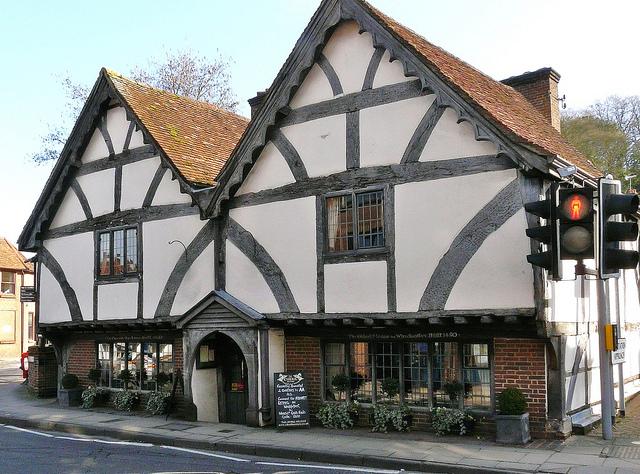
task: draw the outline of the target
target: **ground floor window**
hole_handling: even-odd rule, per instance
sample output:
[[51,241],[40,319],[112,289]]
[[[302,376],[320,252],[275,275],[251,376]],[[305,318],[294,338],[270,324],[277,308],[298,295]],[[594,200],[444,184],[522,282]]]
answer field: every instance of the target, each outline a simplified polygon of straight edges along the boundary
[[[488,343],[478,342],[471,343],[450,341],[370,342],[328,342],[323,345],[323,373],[325,400],[350,400],[368,403],[381,401],[427,407],[442,406],[487,410],[491,408],[491,373]],[[341,384],[342,390],[335,388]]]
[[[128,388],[136,390],[154,390],[166,388],[172,384],[174,369],[173,345],[169,343],[147,342],[113,342],[113,343],[97,343],[97,362],[96,367],[101,371],[100,386],[115,388],[124,388],[126,382]],[[124,370],[128,371],[128,381],[125,380]]]

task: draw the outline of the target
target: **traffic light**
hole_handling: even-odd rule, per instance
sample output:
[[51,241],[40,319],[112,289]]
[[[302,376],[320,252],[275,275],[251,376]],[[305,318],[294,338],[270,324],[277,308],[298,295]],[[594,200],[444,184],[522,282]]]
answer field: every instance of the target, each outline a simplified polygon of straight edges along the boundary
[[560,260],[582,260],[594,258],[594,244],[595,240],[593,198],[594,190],[589,188],[559,189],[558,196],[557,215],[559,232]]
[[635,221],[623,222],[622,218],[625,217],[629,219],[637,213],[639,204],[639,197],[635,194],[621,194],[621,186],[620,181],[602,178],[598,182],[599,207],[598,218],[598,272],[600,278],[618,277],[620,269],[632,269],[638,265],[639,255],[637,251],[620,249],[620,241],[636,241],[638,237],[638,226]]
[[546,199],[532,202],[524,204],[525,211],[546,220],[546,225],[526,229],[526,235],[531,238],[546,245],[545,251],[527,255],[527,260],[530,264],[546,269],[549,273],[551,278],[559,281],[562,277],[559,252],[556,212],[558,192],[558,184],[552,183],[547,193]]

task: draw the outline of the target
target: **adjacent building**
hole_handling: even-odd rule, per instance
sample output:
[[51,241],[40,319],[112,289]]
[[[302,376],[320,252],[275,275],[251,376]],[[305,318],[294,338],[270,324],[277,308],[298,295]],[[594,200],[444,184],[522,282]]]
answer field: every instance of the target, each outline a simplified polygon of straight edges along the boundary
[[[101,386],[121,389],[120,371],[126,367],[135,372],[135,387],[150,391],[179,375],[184,382],[184,415],[200,420],[266,425],[273,422],[272,374],[286,369],[306,371],[312,412],[323,402],[346,398],[360,401],[364,409],[380,401],[408,404],[418,428],[428,425],[429,408],[440,405],[466,408],[485,418],[490,429],[497,393],[509,386],[521,387],[528,399],[534,436],[566,436],[571,430],[570,415],[599,405],[596,317],[592,283],[584,279],[555,283],[526,262],[526,254],[538,250],[525,235],[526,227],[538,225],[535,217],[525,213],[522,203],[539,199],[551,181],[559,181],[558,168],[577,165],[573,183],[593,187],[601,173],[559,135],[558,73],[547,67],[499,83],[360,0],[323,0],[271,86],[252,100],[251,121],[215,107],[162,92],[103,69],[20,239],[21,249],[37,252],[39,328],[56,349],[60,370],[77,374],[86,385],[89,368],[102,369]],[[639,374],[637,340],[640,317],[636,269],[611,284],[610,295],[630,349],[622,378],[632,391]],[[348,394],[334,392],[331,379],[342,372],[353,380]],[[397,380],[401,393],[390,401],[381,386],[386,379]],[[450,393],[456,382],[463,387],[458,398]]]
[[35,304],[31,298],[29,302],[23,302],[20,297],[22,287],[34,287],[34,276],[33,267],[17,249],[6,238],[0,237],[0,359],[18,360],[21,354],[26,351],[29,345],[35,343],[36,333]]

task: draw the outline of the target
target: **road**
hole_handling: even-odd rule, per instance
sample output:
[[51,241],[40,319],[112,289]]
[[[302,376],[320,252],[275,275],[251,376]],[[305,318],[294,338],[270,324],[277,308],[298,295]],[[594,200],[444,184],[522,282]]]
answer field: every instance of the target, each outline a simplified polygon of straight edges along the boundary
[[0,360],[0,384],[15,383],[20,383],[23,381],[22,377],[22,373],[19,367],[19,360],[15,359],[10,360]]
[[172,447],[75,436],[61,433],[30,430],[0,424],[0,470],[3,474],[46,473],[164,473],[273,473],[286,474],[301,473],[305,474],[324,473],[350,474],[359,473],[395,474],[399,471],[341,466],[325,464],[306,463],[274,458],[262,458]]

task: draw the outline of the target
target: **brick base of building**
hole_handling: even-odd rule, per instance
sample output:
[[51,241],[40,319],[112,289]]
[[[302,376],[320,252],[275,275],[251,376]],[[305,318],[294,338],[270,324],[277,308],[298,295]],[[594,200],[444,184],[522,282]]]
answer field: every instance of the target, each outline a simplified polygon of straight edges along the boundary
[[33,346],[28,349],[29,358],[28,379],[28,389],[38,397],[54,397],[57,395],[58,373],[58,365],[55,353],[53,347],[41,347]]
[[[533,438],[552,438],[556,435],[550,428],[546,418],[547,395],[546,384],[546,372],[545,341],[533,339],[518,339],[497,338],[493,340],[493,359],[492,364],[494,395],[509,387],[517,387],[523,392],[527,400],[530,417],[530,428]],[[322,361],[321,340],[315,337],[287,335],[285,341],[285,370],[303,370],[307,380],[308,399],[312,422],[317,422],[315,415],[323,402],[322,389]],[[412,429],[426,431],[431,431],[431,415],[428,409],[412,409]],[[495,423],[490,415],[477,419],[474,430],[474,434],[489,436],[495,435]],[[370,426],[369,415],[371,406],[363,405],[357,422],[358,426]]]

